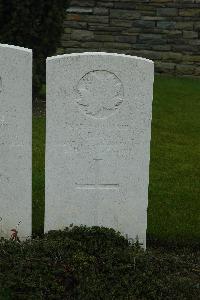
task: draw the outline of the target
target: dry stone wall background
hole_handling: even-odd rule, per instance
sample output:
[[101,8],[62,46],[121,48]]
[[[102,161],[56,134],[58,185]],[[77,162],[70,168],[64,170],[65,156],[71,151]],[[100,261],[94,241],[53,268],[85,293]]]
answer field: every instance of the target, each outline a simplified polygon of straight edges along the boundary
[[157,73],[167,73],[186,76],[200,76],[200,0],[134,0],[130,1],[124,0],[71,0],[66,13],[65,26],[65,32],[62,37],[61,48],[57,49],[57,54],[91,51],[102,51],[122,53],[144,57],[152,59],[155,63],[155,69]]

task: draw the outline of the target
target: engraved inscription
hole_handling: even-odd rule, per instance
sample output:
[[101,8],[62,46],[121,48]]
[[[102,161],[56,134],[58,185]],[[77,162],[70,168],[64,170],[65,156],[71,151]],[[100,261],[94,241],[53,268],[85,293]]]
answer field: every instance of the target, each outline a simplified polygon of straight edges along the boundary
[[8,125],[9,124],[5,121],[5,117],[3,116],[0,120],[0,127],[3,127]]
[[79,82],[77,86],[77,91],[79,96],[77,102],[79,105],[85,112],[88,115],[95,118],[105,118],[109,116],[115,112],[119,107],[123,103],[124,91],[123,85],[119,78],[114,74],[108,71],[102,70],[95,70],[97,71],[92,71],[83,76]]

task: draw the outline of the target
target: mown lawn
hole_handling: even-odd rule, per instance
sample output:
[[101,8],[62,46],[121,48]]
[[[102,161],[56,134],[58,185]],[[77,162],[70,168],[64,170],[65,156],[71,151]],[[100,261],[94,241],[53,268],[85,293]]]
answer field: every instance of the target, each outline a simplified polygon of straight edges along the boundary
[[[177,241],[185,244],[189,242],[196,243],[200,241],[200,80],[196,79],[181,78],[177,78],[165,76],[156,76],[155,80],[154,91],[152,133],[149,195],[148,222],[148,234],[149,240],[163,242]],[[41,233],[43,229],[44,201],[44,161],[45,139],[45,116],[33,116],[33,229],[35,234]]]
[[160,240],[169,240],[178,241],[185,243],[190,240],[194,242],[200,242],[200,80],[182,78],[162,77],[156,77],[154,88],[153,117],[152,128],[151,156],[150,171],[149,201],[148,218],[148,234]]

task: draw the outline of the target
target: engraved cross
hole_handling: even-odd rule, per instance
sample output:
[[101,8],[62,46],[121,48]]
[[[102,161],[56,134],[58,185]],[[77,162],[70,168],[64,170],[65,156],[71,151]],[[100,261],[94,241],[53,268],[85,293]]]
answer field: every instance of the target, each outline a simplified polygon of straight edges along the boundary
[[101,159],[94,159],[95,165],[95,183],[93,184],[76,184],[77,189],[88,190],[117,190],[115,189],[119,190],[119,184],[113,184],[103,183],[99,183],[100,173],[99,175],[100,171],[99,162],[103,160]]

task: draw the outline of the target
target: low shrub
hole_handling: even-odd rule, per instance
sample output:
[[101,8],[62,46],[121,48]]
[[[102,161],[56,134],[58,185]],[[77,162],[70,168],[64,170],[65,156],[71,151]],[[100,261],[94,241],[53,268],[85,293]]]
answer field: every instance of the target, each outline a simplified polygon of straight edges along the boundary
[[200,253],[194,253],[185,249],[172,253],[167,253],[162,249],[144,251],[136,244],[130,244],[128,240],[112,229],[101,227],[90,227],[81,226],[67,228],[63,231],[51,231],[40,238],[19,242],[1,239],[0,244],[0,299],[79,299],[83,300],[98,299],[176,299],[199,299],[200,285]]

